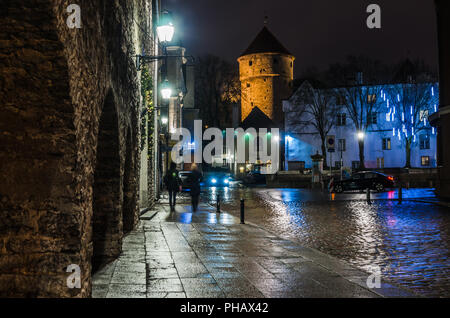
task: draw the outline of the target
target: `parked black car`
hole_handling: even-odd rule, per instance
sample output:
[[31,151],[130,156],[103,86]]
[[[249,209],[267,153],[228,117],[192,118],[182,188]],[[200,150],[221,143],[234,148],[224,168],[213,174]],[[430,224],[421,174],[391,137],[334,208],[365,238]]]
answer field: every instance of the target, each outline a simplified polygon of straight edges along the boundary
[[387,188],[391,188],[395,186],[394,177],[390,176],[377,172],[369,171],[361,172],[352,175],[352,177],[348,179],[334,182],[334,192],[339,193],[350,190],[364,190],[369,188],[378,192],[383,192]]

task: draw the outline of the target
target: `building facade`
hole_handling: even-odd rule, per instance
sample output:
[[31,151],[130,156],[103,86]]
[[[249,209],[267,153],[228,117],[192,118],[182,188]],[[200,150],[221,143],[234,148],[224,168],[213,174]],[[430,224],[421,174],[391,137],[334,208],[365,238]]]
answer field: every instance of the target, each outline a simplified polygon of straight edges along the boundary
[[312,167],[311,155],[322,152],[322,140],[314,123],[317,119],[310,110],[312,106],[308,95],[312,92],[319,94],[328,94],[330,103],[327,107],[330,124],[330,130],[325,134],[335,141],[333,153],[327,153],[327,167],[357,169],[361,166],[359,152],[359,144],[361,137],[364,141],[364,167],[372,169],[407,167],[407,148],[410,149],[410,167],[427,168],[436,167],[437,163],[436,152],[437,145],[436,140],[437,130],[429,124],[428,117],[437,110],[438,98],[438,83],[411,84],[407,83],[359,88],[366,99],[375,101],[370,112],[360,106],[355,112],[362,114],[361,122],[367,125],[367,129],[362,132],[355,128],[354,116],[344,100],[340,99],[339,89],[314,89],[309,82],[305,81],[289,99],[283,102],[286,135],[285,144],[286,168],[290,170],[308,169]]

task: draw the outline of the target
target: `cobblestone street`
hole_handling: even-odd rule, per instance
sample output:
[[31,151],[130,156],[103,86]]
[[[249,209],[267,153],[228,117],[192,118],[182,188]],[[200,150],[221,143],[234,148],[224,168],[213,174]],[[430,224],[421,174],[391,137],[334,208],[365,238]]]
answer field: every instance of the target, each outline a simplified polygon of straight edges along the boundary
[[347,193],[334,197],[335,201],[330,201],[330,196],[299,189],[230,189],[207,189],[204,194],[204,200],[212,200],[219,191],[223,199],[222,205],[224,209],[235,216],[239,215],[239,198],[246,198],[246,219],[281,237],[315,249],[345,261],[362,270],[368,270],[375,265],[380,267],[385,278],[422,295],[436,297],[450,297],[450,248],[448,244],[450,237],[450,208],[414,201],[433,200],[433,192],[428,189],[417,189],[405,190],[404,196],[405,200],[401,205],[395,200],[398,194],[394,191],[373,195],[374,202],[369,206],[365,201],[365,194],[355,193]]
[[125,238],[122,256],[95,274],[93,280],[93,297],[103,298],[130,297],[148,298],[183,297],[193,298],[204,297],[373,297],[387,296],[405,297],[414,295],[407,291],[383,282],[381,288],[370,290],[366,284],[369,274],[327,255],[288,240],[282,239],[254,225],[241,225],[237,218],[226,213],[216,214],[214,209],[207,205],[202,205],[199,212],[192,214],[191,208],[185,205],[177,207],[177,213],[169,213],[167,205],[159,205],[157,214],[151,218],[156,211],[151,211],[143,216],[139,228]]

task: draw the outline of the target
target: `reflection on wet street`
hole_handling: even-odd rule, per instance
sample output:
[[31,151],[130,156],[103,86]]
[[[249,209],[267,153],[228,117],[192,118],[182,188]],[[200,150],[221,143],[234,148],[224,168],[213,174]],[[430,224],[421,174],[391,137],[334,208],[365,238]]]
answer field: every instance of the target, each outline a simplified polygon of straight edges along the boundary
[[[239,213],[239,198],[245,198],[246,220],[255,223],[280,236],[297,241],[306,246],[311,247],[344,260],[362,269],[368,270],[375,265],[381,266],[384,277],[424,295],[439,297],[450,297],[450,213],[449,209],[425,203],[421,203],[405,200],[401,205],[397,201],[375,200],[371,206],[362,200],[360,193],[337,195],[334,201],[329,201],[329,197],[320,193],[313,194],[309,191],[300,189],[232,188],[206,188],[202,196],[203,202],[214,203],[218,192],[222,196],[222,209],[238,217]],[[425,190],[413,190],[409,196],[422,197],[431,197],[433,192]],[[381,194],[381,199],[397,197],[395,192]]]

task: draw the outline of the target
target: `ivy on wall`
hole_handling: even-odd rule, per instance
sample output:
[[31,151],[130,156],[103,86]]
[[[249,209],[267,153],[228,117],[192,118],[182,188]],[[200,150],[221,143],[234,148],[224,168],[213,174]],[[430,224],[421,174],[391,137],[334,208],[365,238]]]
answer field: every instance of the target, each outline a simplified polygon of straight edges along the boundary
[[150,71],[147,65],[142,66],[141,85],[141,93],[143,100],[144,108],[141,114],[141,152],[145,147],[146,143],[148,143],[149,149],[148,155],[150,156],[153,153],[149,150],[153,148],[153,140],[154,128],[153,124],[154,120],[154,112],[153,89],[153,80],[150,74]]

